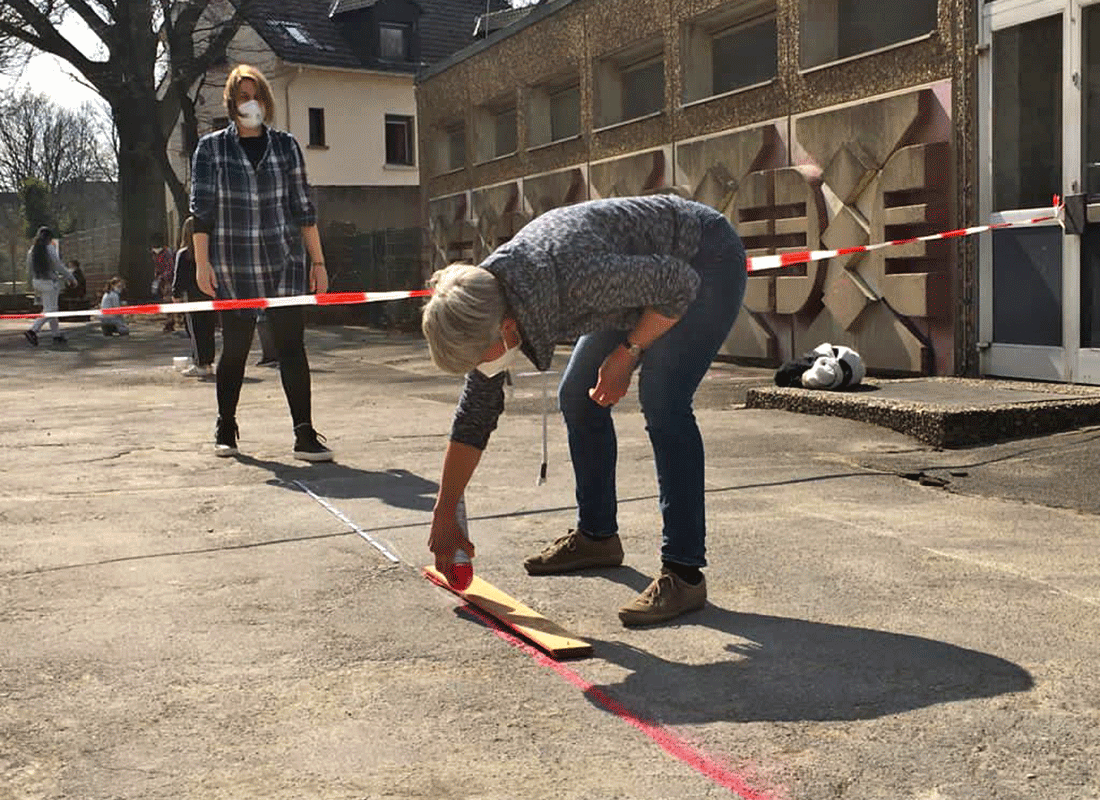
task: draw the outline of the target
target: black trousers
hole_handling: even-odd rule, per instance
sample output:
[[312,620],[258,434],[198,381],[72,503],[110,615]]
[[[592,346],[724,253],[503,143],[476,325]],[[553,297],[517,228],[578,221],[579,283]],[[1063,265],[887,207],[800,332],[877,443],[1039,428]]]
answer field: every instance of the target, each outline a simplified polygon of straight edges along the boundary
[[194,363],[204,366],[213,364],[215,356],[215,342],[216,312],[212,311],[190,313],[185,315],[188,329],[192,342]]
[[[311,387],[309,367],[304,344],[305,311],[303,307],[267,308],[267,320],[274,338],[281,378],[294,426],[311,423]],[[247,312],[219,311],[222,329],[222,350],[216,373],[216,385],[219,416],[224,419],[235,418],[239,397],[256,324],[254,312]]]

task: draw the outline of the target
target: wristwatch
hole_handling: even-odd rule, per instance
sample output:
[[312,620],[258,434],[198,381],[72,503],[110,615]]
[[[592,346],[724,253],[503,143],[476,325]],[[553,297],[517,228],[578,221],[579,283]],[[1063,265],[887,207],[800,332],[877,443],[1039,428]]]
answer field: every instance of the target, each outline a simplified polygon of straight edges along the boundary
[[628,339],[622,344],[632,358],[639,359],[643,353],[643,349],[641,345],[632,342]]

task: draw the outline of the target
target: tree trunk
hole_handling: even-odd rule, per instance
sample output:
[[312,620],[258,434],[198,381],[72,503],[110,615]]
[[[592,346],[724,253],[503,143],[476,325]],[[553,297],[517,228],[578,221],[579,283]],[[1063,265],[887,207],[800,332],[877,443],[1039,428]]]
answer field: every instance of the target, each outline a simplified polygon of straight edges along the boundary
[[127,97],[113,105],[119,143],[118,173],[119,207],[121,226],[119,274],[127,281],[130,300],[149,299],[153,270],[151,240],[154,234],[160,238],[162,244],[167,244],[165,188],[160,162],[155,149],[160,138],[156,117],[148,103]]

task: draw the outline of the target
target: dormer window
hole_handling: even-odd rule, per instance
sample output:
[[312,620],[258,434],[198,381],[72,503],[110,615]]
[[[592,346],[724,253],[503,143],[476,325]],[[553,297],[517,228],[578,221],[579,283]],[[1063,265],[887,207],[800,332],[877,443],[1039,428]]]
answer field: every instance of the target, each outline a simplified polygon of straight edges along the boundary
[[380,43],[379,54],[381,59],[391,61],[409,61],[409,52],[410,26],[406,24],[386,22],[379,25],[379,39]]
[[283,20],[268,20],[269,25],[295,44],[322,50],[332,50],[332,46],[320,43],[299,23]]

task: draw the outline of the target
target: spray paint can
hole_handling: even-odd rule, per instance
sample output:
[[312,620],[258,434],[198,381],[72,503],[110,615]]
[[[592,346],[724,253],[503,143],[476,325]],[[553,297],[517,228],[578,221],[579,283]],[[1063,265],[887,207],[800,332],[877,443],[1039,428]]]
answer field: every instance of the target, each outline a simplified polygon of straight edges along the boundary
[[[470,586],[473,576],[473,568],[471,559],[468,553],[462,549],[456,549],[448,581],[453,588],[459,591],[464,591]],[[464,494],[459,500],[456,509],[456,520],[465,538],[469,540],[468,525],[464,498]]]

